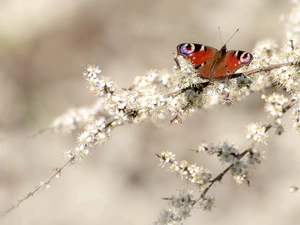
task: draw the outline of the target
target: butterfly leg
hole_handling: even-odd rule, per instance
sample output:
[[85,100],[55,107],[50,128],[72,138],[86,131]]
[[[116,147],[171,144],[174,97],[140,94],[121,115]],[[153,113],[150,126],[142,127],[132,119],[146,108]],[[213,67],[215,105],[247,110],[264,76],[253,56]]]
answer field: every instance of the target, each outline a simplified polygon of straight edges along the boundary
[[245,74],[241,73],[233,73],[235,74],[231,74],[229,77],[229,79],[237,78],[242,76]]
[[179,62],[177,58],[178,55],[176,54],[174,54],[174,60],[178,69],[181,69]]

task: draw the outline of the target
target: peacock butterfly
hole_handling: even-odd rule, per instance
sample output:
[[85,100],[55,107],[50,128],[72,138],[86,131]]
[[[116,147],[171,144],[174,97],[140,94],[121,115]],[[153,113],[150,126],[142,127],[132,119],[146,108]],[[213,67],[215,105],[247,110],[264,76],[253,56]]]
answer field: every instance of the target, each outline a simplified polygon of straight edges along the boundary
[[227,51],[226,44],[219,50],[212,47],[200,44],[190,43],[184,43],[177,46],[177,55],[182,55],[186,59],[192,63],[192,64],[199,73],[199,76],[206,79],[219,78],[225,78],[233,75],[235,71],[244,66],[250,64],[253,58],[252,54],[246,51],[234,50]]

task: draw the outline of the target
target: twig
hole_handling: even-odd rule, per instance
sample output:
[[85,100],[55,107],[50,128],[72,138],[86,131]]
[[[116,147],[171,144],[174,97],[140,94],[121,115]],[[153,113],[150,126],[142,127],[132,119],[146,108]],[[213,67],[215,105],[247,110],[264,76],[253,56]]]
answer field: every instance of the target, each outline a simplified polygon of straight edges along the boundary
[[36,133],[30,136],[28,136],[28,139],[33,139],[42,134],[48,131],[52,131],[55,129],[53,127],[49,127],[49,128],[42,129],[40,130]]
[[180,90],[169,93],[163,96],[166,98],[167,98],[171,96],[175,96],[185,92],[189,90],[192,90],[202,92],[203,89],[210,84],[213,84],[209,81],[201,83],[199,83],[195,85],[187,87],[187,88],[180,89]]
[[264,71],[265,72],[266,72],[276,69],[280,68],[284,66],[291,66],[297,64],[297,63],[292,62],[288,62],[286,63],[276,64],[272,64],[267,66],[255,69],[244,72],[242,73],[246,76],[256,73]]
[[[17,200],[17,203],[13,205],[7,210],[6,209],[5,213],[9,213],[12,210],[18,207],[21,203],[35,194],[39,189],[45,185],[51,184],[50,183],[56,175],[59,175],[65,167],[75,159],[76,155],[74,155],[66,161],[62,166],[56,169],[55,170],[55,171],[49,178],[42,182],[32,191],[27,193],[26,196],[21,199]],[[104,122],[107,129],[109,126],[113,126],[111,125],[119,119],[112,117],[111,117]],[[130,110],[124,114],[129,115],[136,112],[136,110]],[[47,130],[49,129],[45,129],[40,131],[36,134],[37,135],[32,136],[32,138]]]
[[5,213],[9,213],[12,210],[18,207],[22,202],[31,197],[42,187],[45,185],[49,184],[55,176],[59,175],[65,166],[66,166],[70,163],[75,159],[75,155],[74,155],[64,163],[61,167],[57,168],[53,174],[47,179],[43,182],[42,182],[37,186],[36,187],[33,191],[29,192],[26,193],[28,194],[24,197],[18,200],[17,199],[17,203],[13,205],[7,210],[6,209]]

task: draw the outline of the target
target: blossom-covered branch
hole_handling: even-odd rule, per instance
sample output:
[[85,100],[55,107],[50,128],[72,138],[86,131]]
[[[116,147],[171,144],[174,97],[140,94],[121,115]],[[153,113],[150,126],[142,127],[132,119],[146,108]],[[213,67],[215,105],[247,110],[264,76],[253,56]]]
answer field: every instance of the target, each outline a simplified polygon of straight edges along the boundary
[[113,129],[124,124],[137,124],[147,120],[155,121],[171,118],[171,122],[181,122],[182,118],[199,110],[206,110],[225,105],[229,106],[244,99],[251,93],[263,91],[267,88],[274,87],[282,93],[275,92],[267,96],[263,93],[262,97],[265,101],[265,110],[274,120],[265,126],[262,122],[252,123],[246,126],[247,138],[253,142],[248,148],[241,153],[233,143],[223,142],[219,144],[212,144],[202,143],[197,150],[217,156],[221,163],[228,165],[221,173],[213,178],[212,171],[195,164],[191,164],[184,160],[179,163],[175,159],[175,154],[171,152],[164,152],[159,155],[161,166],[171,164],[169,169],[197,187],[200,193],[199,198],[194,198],[191,191],[187,190],[179,191],[178,195],[169,198],[174,209],[170,208],[161,213],[156,224],[176,224],[189,217],[192,209],[198,203],[203,210],[211,210],[216,197],[206,195],[212,185],[223,178],[225,174],[230,172],[233,179],[238,183],[249,183],[253,166],[261,163],[264,154],[257,146],[265,144],[268,136],[267,132],[273,127],[277,135],[284,134],[284,125],[281,118],[289,109],[293,110],[292,119],[295,130],[300,133],[300,106],[299,71],[300,51],[298,46],[300,42],[300,18],[296,16],[300,11],[300,3],[293,10],[289,16],[283,18],[285,22],[287,38],[280,49],[274,40],[265,40],[258,42],[253,51],[254,58],[251,64],[226,79],[209,80],[203,80],[190,62],[180,56],[176,57],[179,67],[175,66],[172,71],[164,70],[159,71],[155,70],[148,71],[144,76],[137,76],[129,89],[119,88],[117,84],[107,77],[103,76],[98,66],[87,66],[84,70],[84,78],[88,85],[88,89],[97,97],[93,106],[71,109],[53,121],[51,129],[61,133],[79,131],[76,145],[72,148],[64,151],[66,162],[54,171],[52,175],[7,210],[8,212],[17,207],[43,187],[49,187],[51,181],[62,172],[66,165],[73,164],[90,156],[94,147],[103,144],[110,139]]
[[[220,181],[223,179],[224,175],[230,172],[234,180],[239,184],[246,182],[249,186],[250,182],[249,179],[251,175],[251,169],[262,162],[263,154],[257,147],[258,144],[263,144],[268,136],[267,133],[272,127],[278,129],[278,120],[290,109],[295,105],[296,101],[293,98],[285,107],[281,107],[280,113],[276,115],[272,122],[267,125],[255,124],[251,124],[247,126],[247,139],[251,139],[253,141],[247,149],[240,153],[238,152],[238,148],[231,144],[224,142],[216,146],[203,143],[194,151],[197,152],[205,152],[210,155],[216,155],[222,164],[229,164],[223,171],[213,178],[211,171],[195,164],[190,164],[184,160],[180,162],[175,160],[175,154],[169,151],[156,154],[160,161],[159,165],[163,167],[167,164],[170,164],[169,169],[172,173],[176,173],[180,177],[185,180],[194,185],[200,190],[200,194],[198,198],[194,198],[191,190],[184,190],[180,191],[177,197],[173,196],[169,198],[163,198],[169,201],[173,207],[161,212],[158,219],[155,223],[158,225],[179,223],[191,216],[191,212],[198,202],[200,203],[200,208],[204,210],[211,210],[215,203],[215,196],[207,196],[207,193],[215,183]],[[266,99],[266,107],[269,103],[270,99],[275,96],[271,96]],[[243,160],[244,156],[248,156],[247,160]],[[281,102],[286,103],[284,97]],[[180,204],[174,204],[174,202],[180,202]],[[275,132],[280,135],[282,133]]]
[[[188,62],[180,58],[181,70],[176,69],[174,74],[165,71],[151,71],[145,76],[137,77],[132,87],[126,90],[120,89],[118,94],[115,93],[117,86],[107,78],[97,76],[101,72],[97,67],[89,66],[85,69],[84,76],[89,84],[89,89],[100,98],[90,109],[86,108],[77,110],[72,109],[67,113],[54,121],[52,128],[59,132],[62,131],[74,131],[88,121],[83,132],[78,135],[78,144],[74,149],[65,151],[64,154],[68,162],[59,168],[59,172],[68,164],[87,157],[91,153],[89,148],[97,144],[101,144],[108,140],[111,134],[111,128],[127,123],[138,123],[149,117],[165,118],[168,113],[177,117],[194,112],[196,108],[208,108],[221,103],[231,104],[240,97],[244,96],[252,92],[255,87],[250,88],[253,83],[248,77],[238,75],[238,79],[227,79],[226,82],[219,81],[209,82],[201,80]],[[16,207],[22,202],[31,196],[45,184],[49,185],[50,181],[56,176],[56,171],[50,178],[43,182],[33,191],[28,193],[25,198],[19,200],[17,204],[11,207],[8,211]],[[154,85],[160,85],[167,90],[172,87],[176,90],[166,94],[160,93],[158,88]],[[279,67],[269,66],[268,71]]]

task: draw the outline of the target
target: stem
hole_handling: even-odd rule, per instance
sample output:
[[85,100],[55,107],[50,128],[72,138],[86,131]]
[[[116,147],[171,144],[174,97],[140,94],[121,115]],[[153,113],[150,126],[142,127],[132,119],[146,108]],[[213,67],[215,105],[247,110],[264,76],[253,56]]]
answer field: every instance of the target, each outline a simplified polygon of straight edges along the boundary
[[290,62],[286,62],[288,63],[275,64],[271,64],[271,65],[259,68],[244,72],[242,73],[246,76],[256,73],[264,71],[265,72],[266,72],[276,69],[280,68],[284,66],[291,66],[296,64],[298,63]]
[[37,186],[36,187],[33,191],[29,192],[27,192],[26,196],[18,200],[17,199],[17,203],[13,205],[7,210],[6,209],[5,213],[9,213],[12,210],[18,207],[22,202],[31,197],[45,184],[49,184],[55,176],[61,173],[61,172],[64,168],[66,166],[70,163],[75,159],[75,155],[73,156],[65,162],[62,166],[55,170],[55,172],[47,179],[43,182]]

